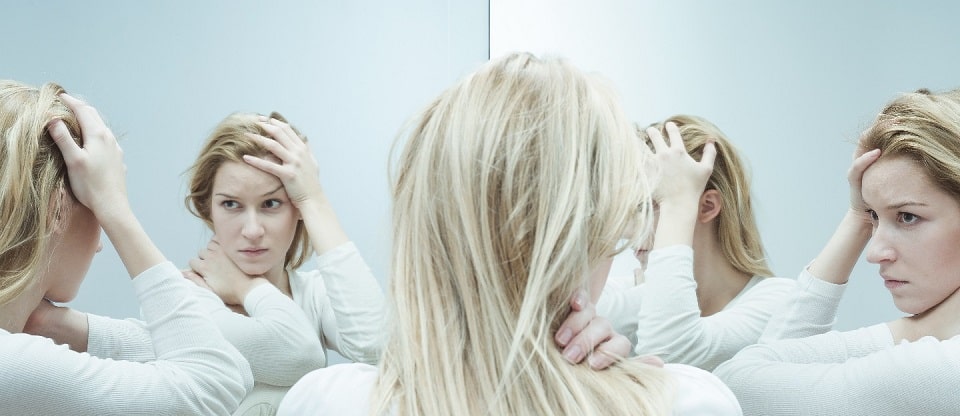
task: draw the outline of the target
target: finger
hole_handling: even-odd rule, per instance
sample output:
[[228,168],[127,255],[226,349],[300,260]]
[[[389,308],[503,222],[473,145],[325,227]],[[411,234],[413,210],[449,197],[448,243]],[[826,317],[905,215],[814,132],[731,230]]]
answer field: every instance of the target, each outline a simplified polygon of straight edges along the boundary
[[64,160],[69,166],[71,162],[80,158],[82,153],[82,150],[70,133],[65,123],[60,119],[55,119],[47,127],[49,134],[62,153]]
[[567,317],[558,329],[554,339],[560,347],[566,347],[572,339],[586,327],[595,317],[595,310],[592,304],[588,304],[580,310],[573,310]]
[[876,161],[880,157],[881,153],[880,149],[873,149],[861,155],[855,159],[851,165],[848,175],[851,183],[859,184],[865,170]]
[[210,253],[213,253],[219,251],[220,247],[220,243],[216,241],[211,239],[208,243],[206,250]]
[[596,370],[604,369],[630,354],[631,345],[630,341],[624,336],[617,334],[609,340],[600,344],[588,358],[588,363],[590,367]]
[[667,122],[665,125],[665,129],[669,140],[668,146],[672,147],[676,147],[681,149],[685,151],[681,133],[678,127],[675,123],[671,122]]
[[579,363],[590,352],[594,350],[596,346],[611,339],[616,334],[609,322],[605,319],[592,319],[583,330],[576,334],[563,351],[563,356],[572,363]]
[[294,159],[294,153],[275,138],[271,138],[256,134],[250,133],[245,133],[245,135],[256,142],[284,163],[288,163]]
[[264,130],[266,130],[275,141],[287,149],[297,149],[302,142],[297,135],[287,123],[272,118],[267,121],[258,123]]
[[653,127],[647,127],[646,132],[652,144],[653,144],[655,153],[660,153],[666,150],[668,146],[664,141],[660,131]]
[[97,110],[85,102],[75,98],[66,93],[63,93],[58,96],[64,104],[74,113],[81,128],[82,134],[85,138],[91,136],[101,137],[100,131],[106,129],[105,124]]
[[712,169],[714,165],[717,154],[716,144],[711,141],[706,143],[704,147],[700,162],[699,163],[704,166],[708,166]]
[[203,267],[202,259],[194,258],[190,260],[189,260],[188,264],[191,269],[197,273],[197,274],[202,275],[202,271]]
[[286,172],[283,168],[283,166],[272,161],[250,155],[243,155],[243,160],[249,165],[269,174],[273,175],[282,181],[286,176]]
[[571,297],[570,302],[570,306],[573,311],[582,311],[585,306],[587,302],[588,297],[586,292],[587,291],[581,288],[576,291]]

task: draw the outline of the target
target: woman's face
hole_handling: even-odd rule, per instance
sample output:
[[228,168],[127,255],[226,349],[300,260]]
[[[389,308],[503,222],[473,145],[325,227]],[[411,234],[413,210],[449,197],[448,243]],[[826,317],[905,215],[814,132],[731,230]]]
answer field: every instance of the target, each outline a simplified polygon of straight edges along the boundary
[[923,313],[953,297],[960,287],[960,229],[960,203],[951,196],[934,185],[917,163],[905,157],[877,160],[863,175],[862,195],[874,218],[873,236],[867,251],[867,261],[880,265],[880,274],[891,293],[895,304],[901,311],[912,314]]
[[70,196],[64,195],[64,207],[58,220],[58,227],[51,239],[52,248],[49,267],[44,278],[47,283],[46,298],[55,302],[69,302],[75,298],[83,279],[91,264],[94,254],[102,248],[100,241],[101,228],[94,214],[86,207]]
[[290,201],[283,185],[277,177],[243,163],[229,161],[221,165],[214,178],[211,200],[211,219],[216,238],[228,256],[245,273],[253,276],[276,275],[283,273],[285,257],[294,237],[299,218],[299,212]]

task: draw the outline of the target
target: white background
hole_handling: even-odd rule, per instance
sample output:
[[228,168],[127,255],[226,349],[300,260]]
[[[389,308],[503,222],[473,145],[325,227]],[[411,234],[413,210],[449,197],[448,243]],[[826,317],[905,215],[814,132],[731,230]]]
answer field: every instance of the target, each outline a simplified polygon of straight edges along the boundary
[[[620,91],[629,116],[645,125],[678,113],[698,114],[712,121],[731,138],[750,162],[759,227],[775,274],[793,278],[818,253],[849,205],[845,175],[857,137],[887,101],[897,93],[925,87],[936,90],[960,87],[960,27],[956,24],[960,3],[945,1],[776,1],[754,0],[712,1],[655,1],[491,0],[490,50],[492,58],[517,49],[564,56],[583,69],[603,73]],[[877,267],[861,259],[842,303],[837,329],[849,329],[900,317],[877,272]]]

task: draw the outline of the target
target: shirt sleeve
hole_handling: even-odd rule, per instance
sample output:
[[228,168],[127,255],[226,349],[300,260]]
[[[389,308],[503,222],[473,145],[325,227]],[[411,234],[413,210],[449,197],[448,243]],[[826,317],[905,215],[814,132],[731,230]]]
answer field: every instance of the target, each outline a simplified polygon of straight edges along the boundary
[[788,339],[749,347],[717,369],[716,374],[733,390],[747,414],[778,415],[809,415],[824,414],[847,415],[935,415],[956,414],[960,404],[956,391],[960,388],[960,343],[957,339],[940,341],[928,336],[916,342],[894,345],[892,336],[886,323],[847,332],[831,332],[806,338]]
[[813,276],[805,267],[797,279],[796,288],[786,298],[786,305],[781,313],[774,317],[768,324],[760,340],[761,344],[781,339],[797,338],[820,334],[830,331],[835,323],[839,303],[846,286],[830,283]]
[[742,294],[739,299],[721,311],[707,317],[702,317],[696,292],[697,284],[693,275],[693,249],[682,244],[652,251],[649,256],[648,266],[645,276],[643,300],[637,318],[636,355],[658,355],[666,361],[692,365],[710,371],[722,362],[728,360],[743,348],[758,341],[772,315],[780,310],[794,283],[790,279],[768,278]]
[[157,361],[142,363],[98,358],[86,353],[76,353],[45,338],[23,334],[5,334],[0,345],[0,398],[4,414],[33,415],[73,414],[78,415],[129,415],[133,414],[174,415],[190,414],[229,415],[252,386],[253,382],[247,362],[221,335],[210,318],[202,313],[189,285],[172,264],[162,263],[145,271],[132,281],[140,301],[146,329],[150,333]]
[[318,271],[323,280],[323,285],[309,285],[314,288],[313,292],[304,295],[314,297],[313,303],[320,307],[321,331],[324,344],[351,360],[370,364],[378,362],[384,339],[385,301],[378,282],[351,241],[325,253],[317,258]]

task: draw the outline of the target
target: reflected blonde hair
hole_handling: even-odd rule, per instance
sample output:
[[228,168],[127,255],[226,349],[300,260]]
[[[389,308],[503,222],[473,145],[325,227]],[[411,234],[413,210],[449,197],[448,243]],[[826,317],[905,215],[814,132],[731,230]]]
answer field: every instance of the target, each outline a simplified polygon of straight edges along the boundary
[[[247,136],[247,133],[271,137],[266,131],[257,124],[261,115],[254,113],[235,113],[228,116],[219,123],[207,139],[196,160],[187,173],[190,177],[189,192],[184,201],[187,208],[191,213],[202,220],[212,231],[211,204],[214,180],[219,169],[225,162],[235,162],[246,165],[242,155],[250,155],[263,158],[273,156],[271,152]],[[297,269],[308,259],[312,252],[309,237],[303,221],[297,223],[293,240],[286,254],[284,264],[286,268]],[[274,111],[269,117],[286,123],[286,118]],[[306,142],[307,138],[294,128],[298,136]]]
[[535,415],[666,414],[671,400],[664,370],[626,359],[603,371],[593,371],[585,364],[571,365],[563,358],[552,336],[568,313],[571,294],[586,287],[588,273],[603,260],[622,249],[617,241],[630,230],[650,230],[652,205],[647,175],[649,157],[610,90],[563,61],[518,53],[491,62],[440,95],[409,124],[406,145],[394,170],[393,198],[394,244],[391,282],[393,325],[382,359],[373,408],[375,414],[426,415]]
[[[675,115],[663,121],[650,125],[659,130],[666,137],[665,123],[672,122],[678,126],[687,151],[695,160],[700,160],[706,143],[713,141],[717,152],[713,171],[704,190],[717,190],[722,200],[722,205],[716,227],[721,249],[725,257],[738,271],[754,276],[771,277],[773,273],[768,266],[765,252],[752,208],[749,173],[736,148],[721,130],[712,123],[701,117],[690,115]],[[638,134],[650,145],[650,139],[644,130],[638,127]]]
[[24,292],[37,279],[33,279],[48,261],[50,236],[54,228],[54,219],[64,215],[68,206],[60,196],[62,192],[71,197],[66,168],[62,155],[47,131],[47,124],[56,119],[63,119],[74,138],[80,138],[80,128],[73,113],[59,100],[58,95],[65,91],[58,84],[46,83],[38,89],[12,80],[0,80],[0,174],[0,270],[0,305],[8,303]]
[[885,106],[875,121],[862,135],[860,144],[867,150],[874,149],[881,149],[881,158],[906,157],[916,162],[924,171],[932,182],[960,202],[960,89],[935,94],[925,88],[916,92],[903,94],[893,100]]

